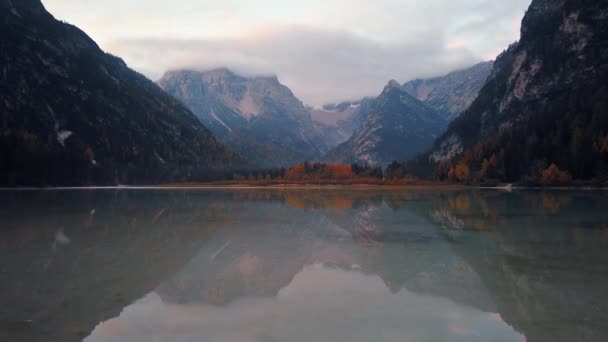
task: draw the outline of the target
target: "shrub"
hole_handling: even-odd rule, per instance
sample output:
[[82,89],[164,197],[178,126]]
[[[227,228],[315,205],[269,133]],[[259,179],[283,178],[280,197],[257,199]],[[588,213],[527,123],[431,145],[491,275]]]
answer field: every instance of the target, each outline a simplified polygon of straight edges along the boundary
[[541,179],[541,184],[546,185],[564,185],[568,184],[572,181],[572,177],[569,173],[565,171],[561,171],[553,162],[548,168],[543,171]]

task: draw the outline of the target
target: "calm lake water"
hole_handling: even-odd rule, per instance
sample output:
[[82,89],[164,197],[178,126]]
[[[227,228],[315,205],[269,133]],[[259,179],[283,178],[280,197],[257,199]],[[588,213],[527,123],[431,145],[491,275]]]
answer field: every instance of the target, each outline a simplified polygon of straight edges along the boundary
[[212,342],[319,341],[608,341],[608,194],[602,192],[534,191],[418,191],[266,190],[205,191],[137,190],[3,191],[0,195],[0,341],[206,341]]

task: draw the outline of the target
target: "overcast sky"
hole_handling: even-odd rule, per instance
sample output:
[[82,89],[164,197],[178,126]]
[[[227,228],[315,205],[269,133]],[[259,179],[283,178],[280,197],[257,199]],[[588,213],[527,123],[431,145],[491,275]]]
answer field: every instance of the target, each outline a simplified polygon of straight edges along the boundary
[[98,42],[103,49],[121,57],[133,68],[156,80],[168,69],[191,68],[203,70],[226,66],[245,75],[277,75],[281,82],[289,86],[305,103],[313,105],[377,94],[391,78],[403,83],[413,78],[435,76],[485,60],[492,59],[511,43],[518,39],[521,19],[531,0],[246,0],[42,0],[46,7],[57,18],[77,25]]

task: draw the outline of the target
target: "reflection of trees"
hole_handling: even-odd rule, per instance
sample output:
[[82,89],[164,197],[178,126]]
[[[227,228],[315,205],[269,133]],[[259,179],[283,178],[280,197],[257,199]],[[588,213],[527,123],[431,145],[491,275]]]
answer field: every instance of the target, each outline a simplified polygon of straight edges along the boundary
[[[530,192],[522,194],[521,197],[526,201],[528,205],[536,210],[540,214],[545,214],[552,215],[559,214],[560,210],[571,202],[575,196],[574,193],[567,191],[540,191],[536,192]],[[584,197],[595,198],[597,195],[592,192],[586,192]]]
[[281,202],[295,208],[308,210],[323,209],[347,209],[371,206],[380,206],[385,203],[397,210],[399,205],[414,198],[420,198],[430,191],[422,190],[408,191],[389,189],[383,189],[323,188],[265,188],[261,189],[249,189],[241,190],[231,193],[233,199],[240,200],[258,201],[260,200]]
[[441,205],[450,209],[450,215],[462,220],[472,227],[476,227],[476,220],[470,218],[472,208],[481,208],[473,211],[474,215],[485,217],[480,199],[496,212],[497,219],[492,222],[491,234],[469,234],[451,235],[453,252],[465,259],[478,273],[491,294],[503,319],[526,335],[528,341],[602,341],[608,339],[608,330],[604,325],[608,316],[608,300],[605,290],[608,285],[608,256],[605,252],[607,241],[601,238],[605,235],[600,228],[608,218],[602,208],[608,207],[606,199],[596,194],[573,195],[567,192],[523,192],[510,194],[499,194],[493,193],[479,197],[472,194],[470,210],[464,211],[446,199]]
[[553,214],[557,214],[563,205],[567,205],[570,201],[570,197],[566,194],[542,193],[542,206],[548,213]]
[[456,191],[448,193],[442,194],[436,197],[434,203],[434,208],[431,208],[430,217],[433,222],[441,226],[454,230],[459,230],[472,229],[480,231],[485,231],[489,229],[488,225],[494,223],[498,218],[496,210],[500,208],[489,205],[487,201],[496,196],[496,193],[483,192],[479,191]]
[[[608,299],[604,289],[608,286],[608,256],[605,252],[608,239],[607,199],[600,193],[541,192],[455,191],[440,193],[431,191],[402,194],[381,194],[381,201],[364,202],[370,195],[349,194],[349,199],[355,203],[368,203],[352,210],[333,210],[323,214],[328,220],[348,233],[355,243],[347,253],[363,272],[380,275],[393,292],[405,287],[413,291],[448,297],[459,302],[500,313],[505,320],[527,336],[528,341],[593,341],[608,340],[608,330],[603,325],[608,319]],[[429,225],[425,226],[426,231],[407,230],[386,230],[383,219],[392,214],[412,226],[424,224],[410,221],[412,216],[430,218],[440,236],[448,237],[449,251],[440,249],[441,239],[428,234]],[[492,299],[482,299],[484,293],[488,293]],[[455,227],[459,234],[451,234]],[[347,250],[344,245],[336,249]]]
[[[306,265],[321,263],[380,276],[393,293],[405,288],[411,291],[444,297],[487,311],[497,312],[531,341],[608,341],[603,323],[608,321],[607,278],[608,272],[606,198],[596,193],[581,195],[566,192],[426,191],[367,191],[266,189],[262,190],[195,192],[64,192],[0,194],[3,229],[0,233],[0,256],[3,260],[0,320],[16,332],[10,333],[0,327],[1,340],[37,340],[47,332],[46,340],[77,340],[98,322],[117,315],[124,306],[155,289],[165,301],[177,303],[201,302],[223,306],[242,296],[275,296]],[[545,202],[559,203],[558,210],[545,208]]]
[[[441,295],[489,310],[492,306],[475,272],[459,259],[453,257],[448,245],[417,212],[427,212],[432,198],[437,195],[424,192],[383,194],[371,191],[343,192],[344,198],[353,204],[352,208],[336,208],[333,202],[341,191],[297,191],[290,193],[273,190],[273,198],[278,198],[278,194],[288,197],[299,197],[299,201],[311,204],[294,206],[287,199],[284,206],[261,205],[240,215],[245,223],[249,216],[266,217],[284,217],[297,224],[293,227],[285,222],[263,221],[263,225],[247,227],[235,225],[226,228],[216,234],[212,243],[204,247],[195,258],[174,277],[161,285],[157,291],[164,300],[178,303],[201,302],[214,305],[225,305],[238,298],[254,296],[275,296],[280,289],[288,285],[296,274],[308,265],[319,263],[347,269],[355,267],[363,273],[379,275],[394,293],[406,287],[417,292]],[[402,226],[386,227],[386,217],[408,224]]]

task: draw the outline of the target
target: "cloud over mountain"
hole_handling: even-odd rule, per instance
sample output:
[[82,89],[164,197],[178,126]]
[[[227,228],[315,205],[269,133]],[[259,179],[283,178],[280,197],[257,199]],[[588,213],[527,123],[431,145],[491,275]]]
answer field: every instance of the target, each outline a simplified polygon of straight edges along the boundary
[[437,76],[458,68],[469,66],[479,61],[492,59],[506,46],[518,38],[520,21],[529,0],[498,1],[492,0],[431,0],[426,2],[397,0],[378,0],[373,3],[361,0],[337,0],[308,2],[267,0],[252,2],[237,0],[211,4],[205,1],[183,0],[171,4],[155,1],[125,5],[124,1],[110,0],[83,4],[68,0],[45,0],[52,12],[59,17],[82,27],[101,43],[102,47],[122,57],[132,66],[153,79],[159,78],[165,70],[185,67],[206,70],[225,66],[242,74],[257,75],[275,74],[307,103],[317,105],[328,102],[378,95],[377,91],[392,77],[403,83],[413,78]]

